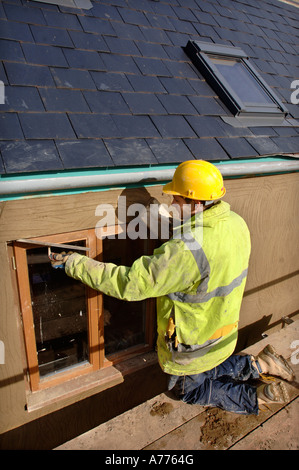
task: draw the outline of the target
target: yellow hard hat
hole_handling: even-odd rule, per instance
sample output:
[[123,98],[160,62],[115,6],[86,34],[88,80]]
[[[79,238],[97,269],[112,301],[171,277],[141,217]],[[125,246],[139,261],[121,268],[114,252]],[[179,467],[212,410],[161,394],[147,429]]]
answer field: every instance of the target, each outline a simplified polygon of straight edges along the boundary
[[180,164],[175,171],[172,181],[163,187],[163,192],[167,194],[178,195],[187,198],[205,201],[215,200],[223,197],[226,192],[224,187],[222,175],[216,166],[208,162],[201,160],[192,160],[190,161],[186,161]]

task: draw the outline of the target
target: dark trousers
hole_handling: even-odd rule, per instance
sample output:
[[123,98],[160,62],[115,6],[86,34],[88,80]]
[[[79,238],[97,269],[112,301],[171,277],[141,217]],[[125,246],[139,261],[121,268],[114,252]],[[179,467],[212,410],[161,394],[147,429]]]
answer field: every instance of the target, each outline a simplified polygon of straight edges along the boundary
[[168,389],[173,391],[182,401],[192,404],[207,405],[221,408],[227,411],[243,414],[258,414],[258,408],[256,387],[246,382],[250,379],[259,379],[259,374],[257,369],[253,366],[249,355],[242,356],[238,355],[232,355],[221,364],[211,370],[195,375],[176,376],[172,375],[169,379]]

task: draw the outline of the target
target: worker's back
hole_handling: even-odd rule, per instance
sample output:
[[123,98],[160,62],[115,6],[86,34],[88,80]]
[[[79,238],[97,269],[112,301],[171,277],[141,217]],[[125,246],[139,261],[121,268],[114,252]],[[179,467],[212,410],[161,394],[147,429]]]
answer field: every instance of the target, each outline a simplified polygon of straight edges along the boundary
[[[250,252],[250,235],[246,224],[242,218],[230,210],[230,206],[224,202],[220,202],[203,213],[202,221],[196,228],[196,215],[193,219],[195,229],[188,233],[182,235],[182,241],[174,244],[174,249],[181,249],[181,265],[176,273],[168,273],[182,279],[182,285],[185,285],[184,278],[193,274],[193,280],[190,286],[158,299],[158,349],[160,364],[165,372],[176,375],[195,374],[211,369],[222,362],[233,353],[237,338],[237,326],[242,298],[245,286]],[[167,327],[167,320],[170,315],[174,318],[177,338],[176,345],[165,342],[165,331]]]

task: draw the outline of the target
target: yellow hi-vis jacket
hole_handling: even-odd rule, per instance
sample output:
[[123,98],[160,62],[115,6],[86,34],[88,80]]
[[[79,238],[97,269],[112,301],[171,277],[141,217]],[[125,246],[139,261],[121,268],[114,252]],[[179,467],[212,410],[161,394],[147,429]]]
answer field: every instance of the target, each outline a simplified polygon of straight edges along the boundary
[[[240,308],[246,281],[250,251],[250,235],[246,224],[240,216],[230,210],[229,204],[222,201],[203,212],[195,214],[186,224],[175,230],[173,238],[154,251],[153,256],[142,256],[133,263],[132,267],[118,266],[111,263],[102,263],[78,254],[71,255],[66,264],[66,274],[110,296],[129,301],[137,301],[153,297],[157,298],[157,319],[158,333],[157,346],[159,363],[165,373],[177,375],[194,375],[211,369],[221,363],[233,353],[236,343]],[[175,327],[176,343],[167,342],[165,338],[170,316],[174,319]]]

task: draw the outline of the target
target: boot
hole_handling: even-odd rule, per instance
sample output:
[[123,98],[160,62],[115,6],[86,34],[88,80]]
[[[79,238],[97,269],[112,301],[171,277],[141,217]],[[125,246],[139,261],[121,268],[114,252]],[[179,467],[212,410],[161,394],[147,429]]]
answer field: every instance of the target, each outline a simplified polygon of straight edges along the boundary
[[285,386],[282,382],[274,383],[265,385],[264,384],[257,388],[257,392],[258,404],[260,405],[272,403],[285,403],[290,400],[288,392]]
[[294,380],[294,373],[292,369],[286,360],[282,356],[277,354],[277,353],[272,345],[268,344],[256,357],[253,357],[253,365],[256,367],[260,374],[267,374],[274,375],[280,377],[285,380],[290,381]]

